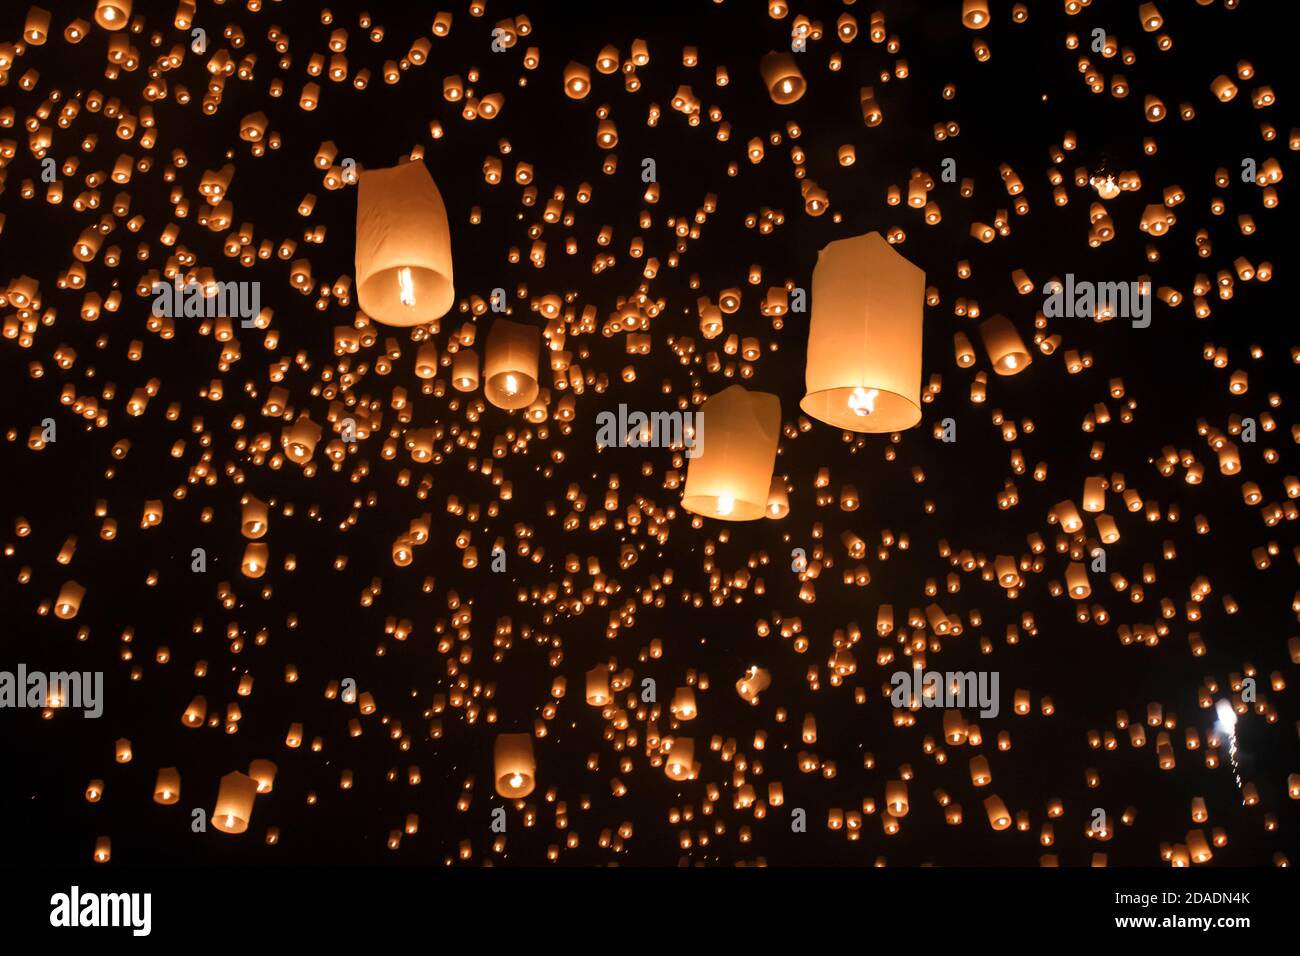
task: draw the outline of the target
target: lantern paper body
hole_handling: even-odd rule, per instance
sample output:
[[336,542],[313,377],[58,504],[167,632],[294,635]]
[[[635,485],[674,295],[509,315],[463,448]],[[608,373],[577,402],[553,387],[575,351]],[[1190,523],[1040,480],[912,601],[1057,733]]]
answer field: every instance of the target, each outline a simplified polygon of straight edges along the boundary
[[98,0],[95,12],[95,19],[98,25],[106,30],[113,31],[121,30],[127,27],[132,8],[132,0]]
[[527,733],[499,734],[494,743],[494,762],[497,794],[509,799],[517,799],[525,797],[533,791],[535,784],[535,761],[531,738]]
[[489,402],[502,409],[511,410],[521,408],[531,404],[538,394],[538,356],[540,345],[540,330],[535,327],[499,318],[493,325],[488,337],[484,371],[484,393]]
[[233,772],[222,777],[215,809],[212,816],[212,823],[215,828],[225,833],[238,834],[247,830],[257,790],[257,783],[250,777],[240,772]]
[[760,71],[773,101],[779,105],[787,105],[795,102],[802,97],[806,89],[806,82],[792,54],[785,52],[772,52],[765,55],[760,62]]
[[421,160],[390,168],[364,171],[359,176],[355,258],[358,298],[361,309],[380,323],[397,326],[410,326],[431,322],[446,314],[454,302],[450,234],[445,206],[434,181]]
[[995,315],[982,323],[979,328],[980,334],[991,362],[996,373],[1005,376],[1017,374],[1032,362],[1032,357],[1012,323],[1002,315]]
[[765,516],[779,435],[781,412],[779,398],[774,394],[748,391],[739,385],[734,385],[706,399],[697,418],[697,448],[702,441],[703,451],[689,463],[682,505],[688,511],[705,516],[727,520],[754,520]]
[[679,738],[674,739],[672,747],[665,759],[665,774],[672,779],[681,781],[689,778],[693,766],[694,756],[694,742],[692,738]]
[[806,394],[800,403],[803,411],[822,422],[855,432],[889,432],[913,427],[921,418],[920,393],[925,273],[896,252],[880,234],[875,232],[829,243],[820,253],[813,275],[812,304],[806,372]]

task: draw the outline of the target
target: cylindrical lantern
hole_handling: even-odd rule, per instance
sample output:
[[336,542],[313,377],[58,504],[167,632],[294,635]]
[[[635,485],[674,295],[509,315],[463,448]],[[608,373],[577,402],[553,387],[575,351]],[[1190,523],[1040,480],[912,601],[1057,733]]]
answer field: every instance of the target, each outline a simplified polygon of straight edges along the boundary
[[536,767],[531,736],[526,733],[510,733],[497,735],[494,746],[494,763],[497,794],[509,799],[517,799],[525,797],[532,792],[535,786],[535,771]]
[[245,498],[241,504],[241,530],[244,537],[252,539],[261,538],[267,530],[268,516],[268,508],[266,503],[250,495]]
[[154,801],[161,805],[173,805],[179,800],[180,788],[180,778],[179,771],[174,767],[159,768],[156,779],[154,794]]
[[602,707],[610,701],[609,684],[608,680],[609,674],[608,668],[603,665],[599,665],[586,672],[586,700],[589,705]]
[[256,759],[250,763],[248,776],[254,780],[257,794],[264,794],[272,792],[277,771],[277,765],[272,761],[265,759]]
[[97,24],[104,29],[112,31],[122,30],[126,27],[132,8],[132,0],[98,0],[94,17]]
[[688,779],[691,773],[694,759],[694,742],[692,738],[674,737],[671,749],[666,757],[664,766],[666,775],[672,779],[680,781]]
[[995,315],[979,325],[979,331],[984,345],[996,374],[1007,376],[1017,374],[1031,363],[1032,355],[1024,344],[1013,324],[1003,316]]
[[771,519],[782,519],[789,513],[789,498],[784,479],[774,476],[769,489],[766,516]]
[[806,90],[806,82],[796,63],[794,56],[789,52],[769,52],[760,60],[760,69],[763,80],[773,101],[780,105],[789,105],[800,99]]
[[62,585],[58,594],[54,607],[54,612],[57,617],[64,620],[75,618],[79,610],[86,589],[75,581],[69,580]]
[[242,833],[247,829],[257,791],[257,784],[251,777],[236,771],[222,777],[212,821],[214,827],[222,832],[234,834]]
[[962,22],[967,28],[975,30],[981,29],[988,24],[990,19],[989,8],[987,0],[963,0],[962,13]]
[[812,278],[812,306],[806,370],[806,394],[799,405],[803,411],[822,422],[856,432],[889,432],[912,427],[921,419],[920,394],[925,274],[897,252],[878,232],[831,242],[821,250]]
[[700,454],[689,462],[682,507],[693,513],[726,520],[751,520],[762,518],[766,512],[780,428],[780,400],[775,394],[761,392],[750,392],[738,384],[707,398],[696,417],[696,449]]
[[479,377],[478,354],[472,349],[464,348],[455,353],[452,371],[452,385],[458,391],[465,392],[472,391],[478,387]]
[[502,409],[512,410],[528,406],[538,395],[538,357],[542,333],[537,327],[500,318],[495,321],[488,336],[484,366],[484,393],[489,402]]
[[361,309],[380,323],[398,326],[411,326],[433,321],[447,313],[454,301],[450,231],[445,206],[437,187],[422,161],[413,161],[391,168],[363,171],[359,176],[355,255],[358,298]]

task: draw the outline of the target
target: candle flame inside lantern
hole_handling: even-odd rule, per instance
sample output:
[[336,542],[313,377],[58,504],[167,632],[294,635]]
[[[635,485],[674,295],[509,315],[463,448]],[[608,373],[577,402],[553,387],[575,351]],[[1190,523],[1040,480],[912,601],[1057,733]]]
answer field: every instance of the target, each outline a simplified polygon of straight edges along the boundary
[[717,512],[722,515],[728,515],[734,510],[735,502],[734,497],[729,494],[723,494],[718,497],[717,508]]
[[414,285],[410,267],[403,267],[398,272],[398,279],[400,290],[400,300],[403,305],[408,307],[412,307],[416,305],[416,301]]
[[507,393],[513,395],[517,393],[519,388],[517,378],[512,374],[508,374],[505,379],[504,387]]
[[865,417],[873,413],[875,409],[875,401],[880,391],[876,389],[864,390],[861,386],[857,386],[848,398],[848,407],[858,416]]
[[519,787],[523,781],[522,775],[518,773],[513,773],[509,779],[510,786],[513,788]]

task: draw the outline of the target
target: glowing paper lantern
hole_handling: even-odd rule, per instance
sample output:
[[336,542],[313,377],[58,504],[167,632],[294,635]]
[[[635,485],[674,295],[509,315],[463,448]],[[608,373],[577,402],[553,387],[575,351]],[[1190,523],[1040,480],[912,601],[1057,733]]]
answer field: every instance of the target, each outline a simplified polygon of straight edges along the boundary
[[995,372],[1000,375],[1007,376],[1017,374],[1032,362],[1032,356],[1012,323],[1002,315],[995,315],[983,322],[979,327],[981,337]]
[[704,450],[689,464],[682,506],[695,514],[727,520],[752,520],[764,517],[767,510],[772,472],[778,442],[781,416],[779,398],[774,394],[748,391],[737,384],[706,399],[697,416],[696,447]]
[[161,805],[173,805],[179,800],[180,790],[180,778],[179,771],[174,767],[159,768],[156,780],[154,794],[154,801]]
[[794,56],[788,52],[770,52],[762,57],[760,64],[760,72],[773,102],[782,105],[792,104],[802,97],[806,89],[806,82],[796,63]]
[[535,788],[535,771],[536,767],[531,738],[527,733],[498,734],[494,744],[494,763],[497,794],[510,799],[524,798]]
[[221,778],[216,805],[212,818],[213,826],[222,832],[234,834],[242,833],[247,830],[258,785],[250,776],[236,771],[226,775]]
[[694,741],[690,738],[677,737],[673,740],[671,748],[665,760],[664,769],[667,776],[674,780],[681,781],[689,778],[692,770],[694,755]]
[[437,187],[422,161],[413,161],[391,168],[363,171],[359,176],[355,256],[358,301],[362,310],[380,323],[398,326],[411,326],[434,321],[447,313],[454,301],[450,231],[445,206]]
[[130,16],[132,8],[132,0],[98,0],[94,16],[97,24],[105,30],[115,31],[124,29]]
[[912,427],[921,419],[920,394],[925,273],[896,252],[879,233],[874,232],[830,243],[821,250],[813,275],[812,306],[806,373],[806,394],[799,405],[803,411],[822,422],[856,432],[889,432]]
[[990,20],[988,0],[963,0],[962,13],[962,22],[967,28],[975,30],[982,29]]
[[531,404],[538,395],[538,357],[541,335],[537,327],[499,318],[494,324],[488,336],[484,366],[484,393],[489,402],[500,408],[510,410],[521,408]]

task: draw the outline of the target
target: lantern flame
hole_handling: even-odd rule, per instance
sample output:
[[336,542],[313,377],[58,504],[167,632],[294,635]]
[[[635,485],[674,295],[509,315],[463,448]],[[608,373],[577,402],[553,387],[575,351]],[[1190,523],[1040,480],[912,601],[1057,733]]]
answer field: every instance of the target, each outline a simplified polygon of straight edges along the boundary
[[403,305],[409,307],[414,307],[416,303],[415,290],[410,267],[403,267],[398,272],[398,279],[400,291],[400,300]]
[[875,400],[879,394],[879,389],[864,390],[861,386],[857,386],[848,398],[848,406],[857,416],[865,417],[875,412]]

